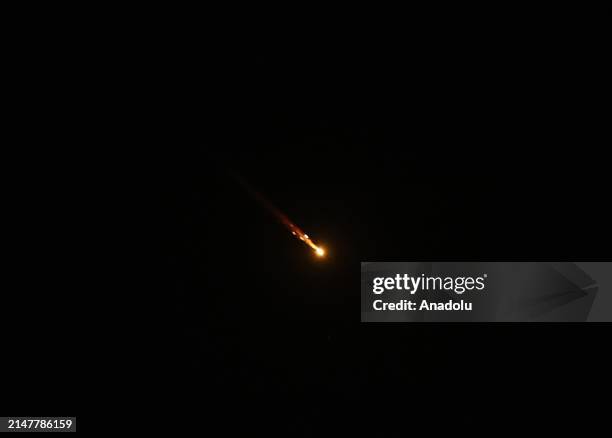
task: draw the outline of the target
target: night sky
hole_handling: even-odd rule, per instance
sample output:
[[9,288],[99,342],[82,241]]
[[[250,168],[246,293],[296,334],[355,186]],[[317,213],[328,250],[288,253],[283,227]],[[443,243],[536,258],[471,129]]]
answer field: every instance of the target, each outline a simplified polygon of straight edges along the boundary
[[[74,20],[95,34],[95,39],[45,16],[50,32],[26,13],[28,23],[12,34],[10,49],[19,55],[7,61],[13,76],[6,84],[19,97],[10,102],[8,123],[18,135],[6,141],[8,178],[6,216],[14,222],[5,227],[7,237],[17,241],[7,252],[2,318],[5,337],[0,395],[5,415],[77,415],[79,431],[126,428],[215,437],[423,436],[438,432],[577,433],[609,419],[610,372],[609,323],[464,323],[360,323],[360,263],[366,261],[610,261],[610,78],[606,30],[571,12],[570,20],[518,11],[537,30],[532,37],[518,20],[496,34],[501,14],[468,12],[485,30],[447,13],[457,30],[438,21],[447,11],[440,7],[422,29],[420,16],[411,14],[399,36],[379,35],[370,23],[359,21],[361,40],[335,25],[353,18],[332,19],[341,39],[313,43],[320,30],[313,22],[300,43],[275,32],[268,43],[254,39],[266,26],[251,16],[259,31],[241,35],[229,27],[213,30],[216,15],[199,13],[153,17],[148,7],[134,13],[110,11],[125,23],[95,27],[88,19]],[[231,176],[237,174],[327,250],[319,259]],[[589,24],[587,32],[579,30],[573,20]],[[278,22],[294,25],[289,14]],[[550,22],[561,28],[547,31]]]
[[[501,55],[486,63],[449,70],[437,63],[402,61],[403,69],[345,54],[272,54],[256,49],[247,55],[220,55],[206,80],[194,58],[177,64],[184,74],[165,95],[150,98],[159,115],[142,125],[154,140],[142,155],[144,193],[155,193],[151,235],[156,261],[149,271],[153,286],[139,294],[144,309],[135,320],[141,332],[136,341],[139,366],[126,374],[140,383],[133,396],[145,412],[153,412],[166,423],[183,417],[182,428],[191,429],[198,420],[231,433],[264,430],[273,435],[311,436],[365,432],[377,437],[412,430],[465,431],[559,427],[576,429],[596,405],[583,403],[603,388],[605,331],[601,325],[423,324],[360,324],[359,301],[360,261],[523,260],[603,260],[609,244],[606,177],[601,146],[602,113],[580,102],[583,94],[558,90],[562,83],[549,80],[551,58],[530,60],[540,70],[535,78]],[[237,173],[329,252],[320,260],[238,184],[231,173]],[[383,67],[393,78],[376,75]],[[174,52],[169,59],[183,59]]]
[[[162,149],[155,173],[161,190],[159,224],[161,268],[156,272],[155,340],[150,359],[156,363],[156,385],[150,392],[172,401],[172,406],[234,432],[263,428],[271,433],[313,435],[356,431],[387,435],[399,430],[494,430],[532,425],[549,428],[549,417],[577,409],[564,426],[577,428],[586,409],[575,402],[587,399],[603,378],[603,353],[597,347],[604,337],[602,326],[479,324],[360,324],[358,297],[361,261],[458,260],[601,260],[610,238],[604,227],[611,219],[605,209],[605,174],[598,168],[597,135],[591,128],[601,115],[579,112],[553,91],[528,88],[517,82],[498,83],[507,76],[480,78],[478,94],[466,74],[462,91],[435,78],[414,77],[402,93],[384,89],[366,93],[342,79],[349,70],[342,59],[333,64],[255,56],[245,61],[253,74],[237,81],[242,64],[235,62],[211,101],[209,112],[178,110],[160,132],[177,148]],[[329,252],[319,260],[231,177],[236,172]],[[328,81],[321,71],[323,65],[336,73]],[[168,404],[163,401],[154,405],[162,411]]]

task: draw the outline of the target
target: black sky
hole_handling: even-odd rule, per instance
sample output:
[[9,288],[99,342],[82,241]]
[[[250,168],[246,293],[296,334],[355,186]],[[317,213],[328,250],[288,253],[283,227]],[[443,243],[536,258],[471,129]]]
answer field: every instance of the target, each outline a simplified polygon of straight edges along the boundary
[[[572,332],[566,327],[525,328],[500,325],[455,326],[447,325],[360,325],[357,295],[360,262],[382,260],[524,260],[598,258],[605,243],[602,176],[590,172],[596,150],[575,145],[590,141],[581,119],[567,136],[556,131],[563,122],[552,116],[526,127],[516,119],[530,109],[515,102],[501,105],[494,117],[464,98],[462,108],[424,114],[417,103],[404,114],[402,106],[390,105],[382,114],[372,110],[372,103],[364,110],[328,108],[324,101],[296,99],[289,108],[269,101],[267,92],[261,108],[253,108],[228,122],[232,127],[217,138],[204,139],[188,163],[171,174],[172,183],[164,199],[168,292],[164,298],[172,308],[171,357],[165,359],[177,376],[170,384],[171,392],[196,398],[186,404],[197,411],[205,401],[217,400],[214,415],[229,422],[237,409],[249,424],[270,425],[281,430],[329,428],[338,432],[362,428],[366,431],[395,430],[394,424],[382,426],[373,419],[403,417],[408,409],[427,424],[445,410],[449,422],[435,427],[467,429],[492,427],[512,415],[513,398],[542,390],[547,404],[543,409],[527,399],[526,420],[541,424],[540,415],[550,415],[588,392],[565,367],[571,363],[577,372],[587,371],[584,363],[598,353],[585,347],[596,344],[602,334],[580,328]],[[329,248],[328,258],[318,259],[231,178],[228,171],[238,172],[315,240]],[[378,403],[385,407],[375,416],[369,409]]]
[[[14,209],[21,227],[6,227],[7,234],[17,238],[19,249],[6,255],[20,265],[15,283],[4,286],[5,349],[3,398],[7,415],[78,415],[81,431],[124,423],[130,426],[221,436],[405,436],[425,432],[578,431],[608,415],[600,396],[610,394],[608,324],[360,324],[359,289],[361,261],[541,261],[610,260],[609,69],[599,26],[580,33],[568,20],[557,21],[565,32],[543,30],[522,40],[523,28],[514,23],[497,38],[489,38],[498,17],[486,17],[487,30],[465,29],[446,35],[432,26],[412,27],[398,48],[371,39],[372,28],[364,23],[362,42],[345,33],[340,43],[291,42],[278,32],[270,44],[245,36],[234,46],[229,28],[217,33],[196,14],[197,25],[148,18],[140,8],[135,19],[128,18],[129,38],[105,22],[94,43],[67,29],[59,43],[53,37],[62,26],[40,37],[26,28],[12,39],[25,84],[9,83],[23,105],[10,108],[23,122],[15,149],[25,156],[5,163],[17,173],[6,189],[21,201]],[[329,252],[322,260],[284,228],[230,176],[233,171],[240,175]],[[118,194],[99,195],[84,182],[92,175],[105,192],[116,183]],[[122,174],[136,184],[133,191],[118,178]],[[123,269],[131,279],[113,278]],[[99,261],[102,246],[112,247]],[[79,242],[68,246],[69,235]]]

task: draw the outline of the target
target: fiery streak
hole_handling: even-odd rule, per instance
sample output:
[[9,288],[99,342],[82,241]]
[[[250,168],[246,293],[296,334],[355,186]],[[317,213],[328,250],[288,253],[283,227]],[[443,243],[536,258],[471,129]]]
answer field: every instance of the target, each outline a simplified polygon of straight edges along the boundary
[[234,176],[241,185],[248,191],[250,195],[267,209],[271,213],[296,237],[314,250],[316,255],[322,258],[325,254],[325,249],[315,244],[309,236],[305,233],[296,225],[282,212],[260,193],[254,189],[242,178],[234,173]]
[[306,234],[300,229],[296,225],[289,221],[285,224],[289,229],[292,233],[295,236],[301,240],[314,250],[317,255],[321,257],[325,255],[325,250],[321,246],[317,246],[310,238],[307,234]]

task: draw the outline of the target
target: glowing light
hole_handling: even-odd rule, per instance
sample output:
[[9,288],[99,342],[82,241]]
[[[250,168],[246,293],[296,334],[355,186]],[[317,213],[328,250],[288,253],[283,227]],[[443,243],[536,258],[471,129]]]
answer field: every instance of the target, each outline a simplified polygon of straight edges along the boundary
[[305,233],[296,225],[281,211],[260,193],[253,188],[242,178],[238,174],[232,173],[234,177],[250,194],[257,201],[271,213],[275,216],[277,220],[287,228],[291,233],[294,236],[313,249],[318,257],[323,257],[326,253],[324,249],[316,245],[309,236]]

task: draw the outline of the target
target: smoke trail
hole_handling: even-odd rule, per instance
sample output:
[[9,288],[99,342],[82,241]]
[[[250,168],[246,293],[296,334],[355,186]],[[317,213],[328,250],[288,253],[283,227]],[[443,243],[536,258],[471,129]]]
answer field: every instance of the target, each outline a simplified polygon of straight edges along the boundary
[[295,236],[313,249],[318,256],[322,256],[326,253],[323,248],[315,244],[305,232],[304,232],[296,225],[281,211],[270,201],[268,199],[246,182],[246,180],[234,172],[230,173],[242,187],[257,201],[265,208],[283,225]]

